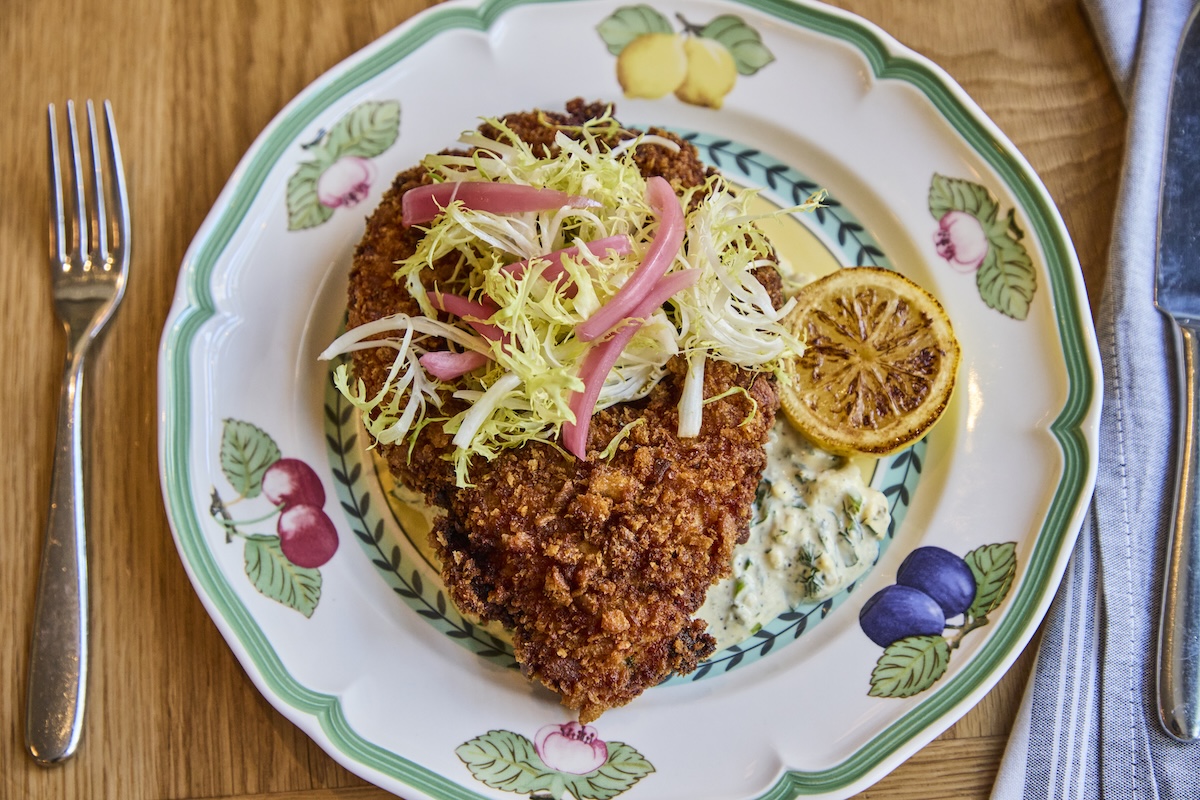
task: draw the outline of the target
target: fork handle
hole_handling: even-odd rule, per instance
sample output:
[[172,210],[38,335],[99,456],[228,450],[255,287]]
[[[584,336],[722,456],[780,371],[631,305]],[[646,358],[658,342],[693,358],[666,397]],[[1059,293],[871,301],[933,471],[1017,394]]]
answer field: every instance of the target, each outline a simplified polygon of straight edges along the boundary
[[85,702],[88,653],[88,599],[82,463],[81,410],[86,342],[72,341],[67,353],[60,396],[48,519],[41,558],[28,676],[26,731],[26,746],[34,761],[47,766],[71,757],[79,743]]

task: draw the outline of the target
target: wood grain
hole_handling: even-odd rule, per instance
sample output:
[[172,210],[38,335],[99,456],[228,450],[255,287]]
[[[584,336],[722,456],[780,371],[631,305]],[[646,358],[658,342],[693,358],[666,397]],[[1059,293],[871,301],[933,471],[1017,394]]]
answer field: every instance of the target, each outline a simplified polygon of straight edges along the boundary
[[[365,800],[387,796],[344,770],[266,703],[246,677],[193,592],[174,548],[158,483],[156,379],[158,343],[185,249],[247,147],[284,104],[324,71],[426,6],[418,0],[180,0],[8,0],[0,6],[0,73],[9,78],[0,99],[0,232],[2,317],[0,330],[0,439],[5,446],[0,514],[0,643],[8,656],[0,662],[0,797],[175,800],[184,798]],[[47,103],[92,97],[112,99],[126,155],[135,225],[133,274],[121,314],[94,354],[85,410],[90,418],[91,489],[92,675],[83,744],[76,758],[56,769],[38,769],[22,753],[25,665],[46,499],[63,341],[51,312],[45,264],[45,111]],[[944,67],[1014,141],[1044,180],[1070,229],[1094,304],[1102,287],[1124,134],[1125,114],[1075,0],[995,0],[979,3],[926,0],[838,0]],[[976,709],[862,798],[986,798],[1032,661],[1027,652]]]

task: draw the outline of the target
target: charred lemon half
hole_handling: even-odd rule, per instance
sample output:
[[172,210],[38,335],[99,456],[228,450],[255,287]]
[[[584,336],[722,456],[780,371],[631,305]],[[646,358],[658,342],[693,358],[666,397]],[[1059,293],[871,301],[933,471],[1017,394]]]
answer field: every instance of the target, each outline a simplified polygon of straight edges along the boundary
[[922,437],[944,412],[953,391],[960,350],[950,322],[941,304],[924,289],[895,271],[871,267],[844,268],[808,284],[796,294],[797,304],[785,322],[806,344],[805,352],[785,365],[788,377],[781,389],[782,408],[789,420],[810,440],[833,453],[885,455],[904,448]]

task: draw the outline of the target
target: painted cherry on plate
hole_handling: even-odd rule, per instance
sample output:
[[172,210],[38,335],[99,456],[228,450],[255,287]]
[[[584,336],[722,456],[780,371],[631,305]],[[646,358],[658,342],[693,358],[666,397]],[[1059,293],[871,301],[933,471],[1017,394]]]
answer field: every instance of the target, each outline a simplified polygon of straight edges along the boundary
[[338,548],[338,539],[335,527],[329,517],[319,507],[301,504],[286,509],[281,513],[277,525],[281,551],[295,565],[307,568],[319,568],[330,560]]
[[262,494],[274,505],[288,507],[303,504],[321,508],[325,501],[325,491],[320,479],[314,470],[306,462],[293,458],[280,458],[264,472],[262,482]]

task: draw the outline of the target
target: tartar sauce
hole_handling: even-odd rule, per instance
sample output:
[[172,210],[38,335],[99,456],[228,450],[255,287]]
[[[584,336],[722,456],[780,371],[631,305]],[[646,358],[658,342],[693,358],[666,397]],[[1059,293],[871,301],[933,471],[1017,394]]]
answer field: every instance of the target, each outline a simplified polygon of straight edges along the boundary
[[735,549],[732,576],[711,588],[697,616],[705,620],[720,649],[747,639],[779,615],[801,604],[820,601],[836,593],[865,572],[874,563],[891,519],[886,496],[866,484],[858,465],[846,458],[825,453],[804,439],[786,420],[780,419],[772,429],[767,446],[767,464],[758,491],[748,541]]

